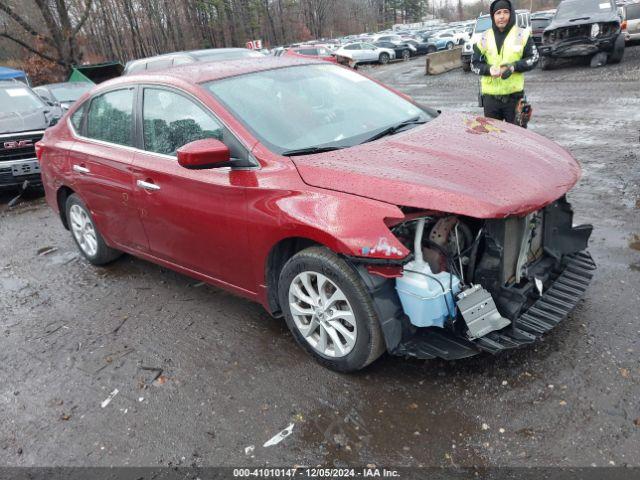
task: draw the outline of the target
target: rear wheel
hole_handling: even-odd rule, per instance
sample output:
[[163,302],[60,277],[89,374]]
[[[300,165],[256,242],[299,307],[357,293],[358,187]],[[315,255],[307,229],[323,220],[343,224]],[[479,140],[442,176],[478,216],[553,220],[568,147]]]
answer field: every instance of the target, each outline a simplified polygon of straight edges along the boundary
[[378,358],[384,352],[385,347],[377,315],[373,307],[372,300],[356,272],[334,253],[324,247],[312,247],[299,252],[287,262],[281,273],[278,287],[280,304],[288,326],[297,342],[321,364],[336,371],[345,372],[360,370]]
[[620,34],[615,41],[613,50],[611,52],[608,57],[608,63],[616,64],[621,62],[623,58],[625,49],[625,42],[624,35]]
[[383,64],[387,64],[390,60],[390,55],[387,53],[384,52],[379,55],[379,63],[385,65]]
[[427,48],[427,53],[429,54],[434,53],[438,50],[437,49],[435,46],[431,45]]
[[470,62],[463,60],[462,61],[462,68],[464,72],[470,72],[471,70],[471,66]]
[[446,49],[448,50],[452,50],[454,48],[454,44],[452,42],[448,42],[446,45]]
[[95,225],[88,208],[77,194],[71,194],[66,201],[66,216],[73,238],[81,253],[88,261],[94,265],[104,265],[113,261],[123,254],[119,251],[108,247]]
[[410,51],[408,50],[403,50],[402,53],[402,58],[404,61],[408,61],[410,59],[411,55]]

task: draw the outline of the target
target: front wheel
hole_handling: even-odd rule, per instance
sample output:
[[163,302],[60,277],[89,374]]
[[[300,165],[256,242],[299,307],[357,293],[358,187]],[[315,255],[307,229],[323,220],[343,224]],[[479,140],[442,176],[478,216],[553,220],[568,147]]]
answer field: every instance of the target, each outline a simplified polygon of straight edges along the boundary
[[448,50],[452,50],[454,48],[454,44],[452,42],[448,42],[446,46],[447,51]]
[[113,261],[123,254],[119,251],[108,247],[95,225],[89,210],[77,194],[71,194],[66,201],[66,217],[75,242],[83,256],[93,265],[104,265]]
[[540,68],[543,70],[551,70],[554,66],[555,62],[554,61],[551,57],[545,56],[541,56],[540,59]]
[[390,60],[390,55],[387,53],[384,52],[379,55],[379,63],[385,65],[383,64],[387,64]]
[[298,253],[288,261],[281,272],[278,288],[280,304],[288,326],[297,342],[320,363],[329,368],[341,372],[350,372],[362,369],[378,358],[386,350],[377,315],[373,307],[372,300],[356,272],[334,253],[324,247],[311,247]]
[[402,54],[402,58],[404,61],[408,61],[410,59],[411,55],[410,51],[408,50],[403,50]]
[[625,48],[625,42],[624,35],[620,34],[617,38],[614,44],[614,47],[608,57],[608,63],[615,64],[620,63],[623,59]]
[[437,50],[438,49],[434,46],[429,46],[427,49],[427,54],[431,54],[436,52]]

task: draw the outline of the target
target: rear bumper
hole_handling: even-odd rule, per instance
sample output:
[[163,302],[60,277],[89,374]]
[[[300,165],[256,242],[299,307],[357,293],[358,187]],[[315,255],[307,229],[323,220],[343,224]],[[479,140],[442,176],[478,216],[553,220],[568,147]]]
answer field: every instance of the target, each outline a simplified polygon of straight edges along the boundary
[[596,265],[589,253],[585,251],[566,257],[564,268],[542,296],[509,326],[499,331],[493,332],[477,340],[471,341],[446,329],[438,328],[420,328],[415,335],[398,345],[391,353],[395,355],[416,357],[422,359],[442,358],[448,360],[453,360],[470,357],[483,352],[495,354],[508,350],[523,347],[534,343],[565,319],[575,308],[590,284]]
[[624,33],[625,37],[625,41],[628,42],[636,41],[640,40],[640,32],[636,33],[630,33],[626,32]]

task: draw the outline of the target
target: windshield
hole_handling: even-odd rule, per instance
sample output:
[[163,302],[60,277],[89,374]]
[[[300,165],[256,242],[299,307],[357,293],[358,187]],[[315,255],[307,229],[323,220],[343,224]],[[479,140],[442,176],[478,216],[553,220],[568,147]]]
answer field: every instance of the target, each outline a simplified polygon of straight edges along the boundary
[[476,24],[475,29],[475,33],[481,33],[487,30],[491,27],[492,23],[491,18],[487,16],[488,17],[482,17],[478,18]]
[[63,85],[54,87],[50,87],[52,93],[55,98],[58,102],[73,102],[75,101],[86,92],[92,88],[92,85],[87,83],[82,83],[77,85]]
[[564,0],[559,6],[555,18],[569,20],[575,18],[589,17],[595,13],[604,12],[612,10],[612,4],[607,0]]
[[549,24],[550,24],[551,20],[550,18],[535,18],[531,20],[532,26],[532,28],[538,30],[546,28]]
[[426,112],[403,98],[378,84],[352,71],[333,65],[303,65],[253,73],[211,82],[204,85],[220,101],[264,144],[276,153],[319,146],[335,145],[341,147],[353,146],[363,142],[381,130],[397,123],[417,117],[426,120],[431,118]]
[[45,105],[40,98],[35,95],[27,88],[16,86],[17,87],[0,88],[0,113],[10,113],[20,111],[28,111],[43,108]]

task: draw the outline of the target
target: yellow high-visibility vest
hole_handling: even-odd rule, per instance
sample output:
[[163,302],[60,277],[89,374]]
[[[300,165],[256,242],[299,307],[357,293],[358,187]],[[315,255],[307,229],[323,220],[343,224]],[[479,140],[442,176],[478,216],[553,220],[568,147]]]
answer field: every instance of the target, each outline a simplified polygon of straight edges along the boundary
[[[490,66],[500,66],[506,64],[513,64],[521,59],[530,34],[528,30],[519,27],[514,25],[505,39],[501,52],[498,51],[494,32],[492,28],[485,31],[478,43],[478,48],[483,55]],[[500,96],[520,92],[524,90],[524,73],[514,72],[508,79],[496,78],[489,76],[482,76],[481,83],[481,90],[483,94]]]

